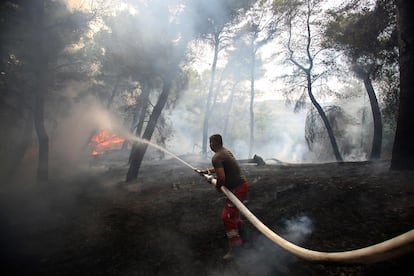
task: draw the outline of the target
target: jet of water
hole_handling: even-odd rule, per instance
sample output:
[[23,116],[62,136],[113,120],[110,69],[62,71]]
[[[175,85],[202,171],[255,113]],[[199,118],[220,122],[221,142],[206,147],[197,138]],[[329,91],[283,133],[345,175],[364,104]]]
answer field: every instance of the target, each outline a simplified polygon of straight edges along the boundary
[[145,139],[140,138],[132,135],[128,135],[127,139],[133,141],[138,142],[145,143],[164,152],[180,162],[193,170],[196,170],[196,168],[176,155],[173,153],[164,148]]

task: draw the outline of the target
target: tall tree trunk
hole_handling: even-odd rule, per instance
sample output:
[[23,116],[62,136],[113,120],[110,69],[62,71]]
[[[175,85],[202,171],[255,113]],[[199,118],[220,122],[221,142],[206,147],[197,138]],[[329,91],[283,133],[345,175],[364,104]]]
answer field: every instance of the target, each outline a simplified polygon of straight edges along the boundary
[[37,181],[43,183],[48,181],[48,169],[49,147],[49,138],[47,134],[46,129],[44,125],[44,95],[43,95],[45,87],[43,81],[37,90],[35,98],[34,117],[34,123],[39,145],[38,158]]
[[335,157],[338,162],[342,162],[344,160],[343,159],[339,151],[339,149],[332,128],[326,115],[322,108],[315,98],[312,91],[312,87],[311,78],[310,74],[307,75],[308,89],[308,95],[313,105],[316,109],[323,122],[328,134],[328,135],[333,151]]
[[211,110],[211,105],[214,88],[215,75],[216,71],[217,62],[219,49],[219,34],[215,34],[214,45],[214,54],[213,61],[211,69],[211,75],[208,95],[207,102],[206,102],[204,118],[203,123],[203,127],[202,148],[202,156],[205,157],[207,156],[207,149],[208,131],[209,121]]
[[211,106],[210,110],[211,109],[213,109],[217,102],[218,95],[219,95],[222,88],[223,79],[226,77],[226,71],[228,67],[226,67],[220,75],[220,78],[217,83],[216,89],[213,90],[215,91],[214,94],[213,100]]
[[150,94],[150,88],[147,84],[143,84],[142,91],[138,99],[138,104],[136,114],[138,114],[138,120],[134,120],[134,126],[136,123],[136,126],[135,133],[137,137],[140,137],[142,133],[143,128],[148,107]]
[[251,45],[251,57],[250,84],[250,104],[249,108],[250,120],[250,125],[249,146],[249,152],[248,157],[249,159],[252,155],[254,144],[254,108],[255,88],[254,86],[255,82],[255,54],[254,45],[254,41],[252,38]]
[[[142,138],[147,141],[150,141],[156,127],[157,122],[165,106],[168,99],[169,94],[171,90],[171,80],[164,80],[163,90],[152,112]],[[148,147],[148,144],[144,142],[135,142],[132,147],[130,155],[130,164],[129,169],[127,173],[126,180],[128,182],[136,180],[138,175],[141,164],[146,151]]]
[[31,7],[32,33],[32,41],[35,48],[33,51],[33,65],[32,63],[35,78],[34,93],[34,106],[33,110],[34,116],[34,125],[38,140],[38,158],[37,181],[40,182],[48,182],[48,169],[49,147],[49,140],[44,123],[44,97],[47,91],[48,85],[47,77],[48,71],[48,62],[46,46],[45,44],[47,40],[44,28],[44,5],[43,1],[36,1]]
[[379,159],[381,157],[382,139],[382,129],[383,131],[382,120],[380,110],[377,99],[371,80],[367,74],[363,80],[370,102],[372,112],[374,128],[374,132],[373,136],[372,147],[370,157],[371,160]]
[[414,105],[414,95],[413,91],[414,85],[414,23],[411,17],[414,11],[414,2],[406,0],[397,0],[397,14],[399,34],[400,66],[400,91],[399,112],[395,137],[393,148],[391,164],[391,169],[400,170],[405,169],[414,170],[414,117],[412,109]]
[[288,22],[289,28],[288,49],[290,53],[289,59],[300,69],[306,74],[307,82],[307,87],[308,95],[314,107],[315,107],[323,122],[327,131],[329,139],[330,140],[335,157],[338,162],[342,162],[343,160],[338,147],[332,128],[328,119],[325,113],[320,105],[315,98],[312,91],[312,71],[314,63],[314,58],[311,54],[311,44],[312,38],[310,25],[311,7],[311,0],[306,0],[307,8],[306,22],[307,32],[307,39],[306,50],[307,60],[309,64],[308,67],[306,67],[298,62],[293,55],[295,51],[291,48],[292,28],[292,18],[290,18]]
[[[137,137],[141,137],[142,132],[144,125],[149,103],[150,92],[150,88],[148,84],[143,81],[141,83],[142,87],[141,88],[141,93],[138,97],[136,110],[133,117],[130,129],[132,134],[133,133],[135,129],[135,136]],[[126,140],[125,140],[122,146],[122,150],[126,150],[130,141]]]

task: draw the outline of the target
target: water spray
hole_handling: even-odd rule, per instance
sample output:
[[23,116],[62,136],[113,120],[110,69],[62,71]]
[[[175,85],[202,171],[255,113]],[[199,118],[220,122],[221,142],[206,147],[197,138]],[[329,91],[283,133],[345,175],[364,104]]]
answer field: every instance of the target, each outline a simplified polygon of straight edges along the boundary
[[136,142],[145,143],[159,150],[160,150],[169,155],[183,164],[193,170],[196,170],[196,168],[176,155],[175,154],[160,146],[145,139],[140,138],[132,135],[131,134],[126,138],[129,140],[135,141]]
[[[363,264],[373,263],[393,258],[414,251],[414,229],[393,238],[380,243],[359,249],[341,252],[323,252],[307,249],[299,246],[283,238],[274,232],[265,225],[228,189],[224,185],[219,188],[250,222],[263,234],[274,243],[291,253],[299,257],[309,261]],[[164,152],[182,163],[206,179],[210,183],[216,187],[217,181],[212,174],[204,174],[199,170],[190,164],[164,148],[147,140],[130,135],[128,139],[138,142],[145,143]]]

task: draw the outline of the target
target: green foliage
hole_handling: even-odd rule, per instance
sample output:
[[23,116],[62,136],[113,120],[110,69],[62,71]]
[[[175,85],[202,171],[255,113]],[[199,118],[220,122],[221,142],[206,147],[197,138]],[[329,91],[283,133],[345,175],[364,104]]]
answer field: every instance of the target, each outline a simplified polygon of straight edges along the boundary
[[[48,171],[48,156],[49,141],[48,136],[56,126],[58,118],[68,110],[68,95],[62,94],[64,84],[81,78],[79,67],[73,65],[76,63],[74,57],[69,54],[69,47],[78,43],[86,28],[90,17],[83,13],[68,10],[62,1],[41,0],[37,1],[3,1],[0,5],[1,32],[0,61],[1,78],[0,83],[0,102],[3,111],[1,121],[9,116],[18,118],[18,124],[4,125],[6,134],[1,144],[8,153],[3,156],[14,155],[10,160],[11,166],[14,170],[17,164],[22,160],[26,151],[31,150],[36,146],[33,140],[33,119],[37,135],[38,149],[38,178],[47,181]],[[10,144],[10,140],[18,142]],[[35,154],[30,157],[35,159]]]
[[209,1],[189,1],[190,8],[193,13],[195,35],[203,38],[208,37],[212,34],[222,31],[225,27],[225,26],[235,22],[234,21],[240,18],[237,17],[248,9],[254,1],[250,0],[213,0]]
[[378,83],[378,97],[381,101],[382,105],[383,116],[386,122],[392,125],[395,122],[398,104],[399,78],[397,29],[395,1],[377,0],[373,8],[367,7],[353,6],[352,9],[344,9],[340,11],[330,11],[332,19],[326,26],[324,46],[333,48],[339,51],[344,52],[347,57],[356,76],[363,79],[367,76]]
[[[132,9],[113,9],[112,13],[96,14],[67,10],[63,1],[42,0],[36,1],[23,1],[13,0],[0,3],[0,59],[0,105],[3,122],[11,118],[19,122],[17,127],[25,126],[33,108],[36,61],[41,60],[47,74],[48,89],[45,94],[45,106],[47,123],[55,128],[75,104],[82,103],[91,98],[97,99],[129,125],[137,114],[143,90],[148,89],[150,95],[146,106],[145,123],[149,118],[150,112],[162,91],[163,79],[173,80],[172,91],[165,106],[166,110],[186,110],[183,118],[189,125],[193,136],[199,136],[211,71],[207,71],[201,74],[186,67],[189,63],[188,42],[199,37],[209,40],[220,39],[220,50],[227,46],[225,53],[221,52],[213,91],[214,107],[210,124],[216,125],[215,131],[222,132],[227,118],[232,114],[229,123],[232,139],[248,139],[248,106],[249,94],[248,81],[252,62],[251,53],[256,54],[254,80],[260,79],[264,74],[258,49],[266,43],[272,41],[279,30],[275,24],[284,20],[287,12],[299,12],[296,8],[304,1],[285,1],[219,0],[209,1],[187,0],[166,1],[162,0],[149,0],[125,1]],[[347,53],[350,61],[366,66],[384,92],[381,99],[385,106],[383,112],[392,121],[396,112],[398,93],[397,70],[396,33],[393,1],[378,0],[374,9],[336,11],[331,13],[333,20],[327,25],[325,46]],[[263,140],[258,134],[258,142],[280,134],[265,129],[269,122],[265,112],[255,106],[257,130],[265,134]],[[157,140],[164,143],[173,130],[167,117],[160,117]],[[30,10],[40,3],[44,6],[43,24],[39,28],[31,24]],[[272,23],[265,27],[257,18],[268,19],[262,11],[271,7],[273,12]],[[236,26],[244,20],[243,35],[236,35]],[[42,42],[44,55],[40,55],[38,41]],[[327,66],[333,60],[323,60],[320,64]],[[320,78],[322,73],[317,71],[314,79]],[[220,67],[225,58],[227,62],[225,67]],[[302,92],[295,81],[295,90]],[[318,22],[325,18],[317,15]],[[251,16],[253,11],[257,11],[256,17]],[[95,22],[92,29],[90,23],[97,18]],[[251,35],[255,36],[251,44]]]
[[380,77],[384,70],[396,70],[395,66],[398,62],[398,48],[396,18],[394,1],[377,0],[374,9],[363,8],[361,11],[356,11],[352,12],[348,11],[341,12],[331,11],[332,20],[326,26],[324,46],[333,48],[340,51],[344,51],[351,61],[365,68],[374,80]]
[[[128,3],[133,10],[127,9],[119,11],[114,15],[108,15],[103,18],[105,26],[95,36],[95,43],[92,51],[99,56],[99,70],[95,78],[104,85],[99,97],[107,97],[114,92],[117,98],[123,95],[128,95],[119,104],[124,113],[125,122],[133,131],[139,123],[148,122],[152,111],[162,92],[165,82],[172,82],[171,91],[164,109],[173,109],[180,98],[183,90],[188,86],[188,74],[183,70],[182,65],[186,58],[186,48],[190,37],[183,17],[187,14],[187,10],[174,11],[174,5],[179,5],[180,1],[167,3],[163,1],[129,1]],[[170,122],[162,114],[158,121],[157,133],[155,138],[164,141],[171,133]],[[142,96],[148,92],[149,96]],[[114,85],[119,81],[120,85]]]

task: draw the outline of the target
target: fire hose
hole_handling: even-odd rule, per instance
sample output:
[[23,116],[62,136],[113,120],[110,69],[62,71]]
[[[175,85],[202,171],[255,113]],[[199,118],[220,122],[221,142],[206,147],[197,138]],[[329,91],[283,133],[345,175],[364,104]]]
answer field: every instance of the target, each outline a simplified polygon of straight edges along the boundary
[[[393,238],[377,244],[362,248],[343,252],[323,252],[306,249],[286,240],[274,232],[265,225],[228,189],[224,186],[220,186],[221,190],[249,221],[263,234],[274,243],[282,248],[295,255],[306,260],[318,262],[333,262],[353,264],[365,264],[378,262],[397,257],[410,252],[414,250],[414,229]],[[202,174],[198,171],[205,179],[216,187],[217,181],[212,175],[206,174]]]

